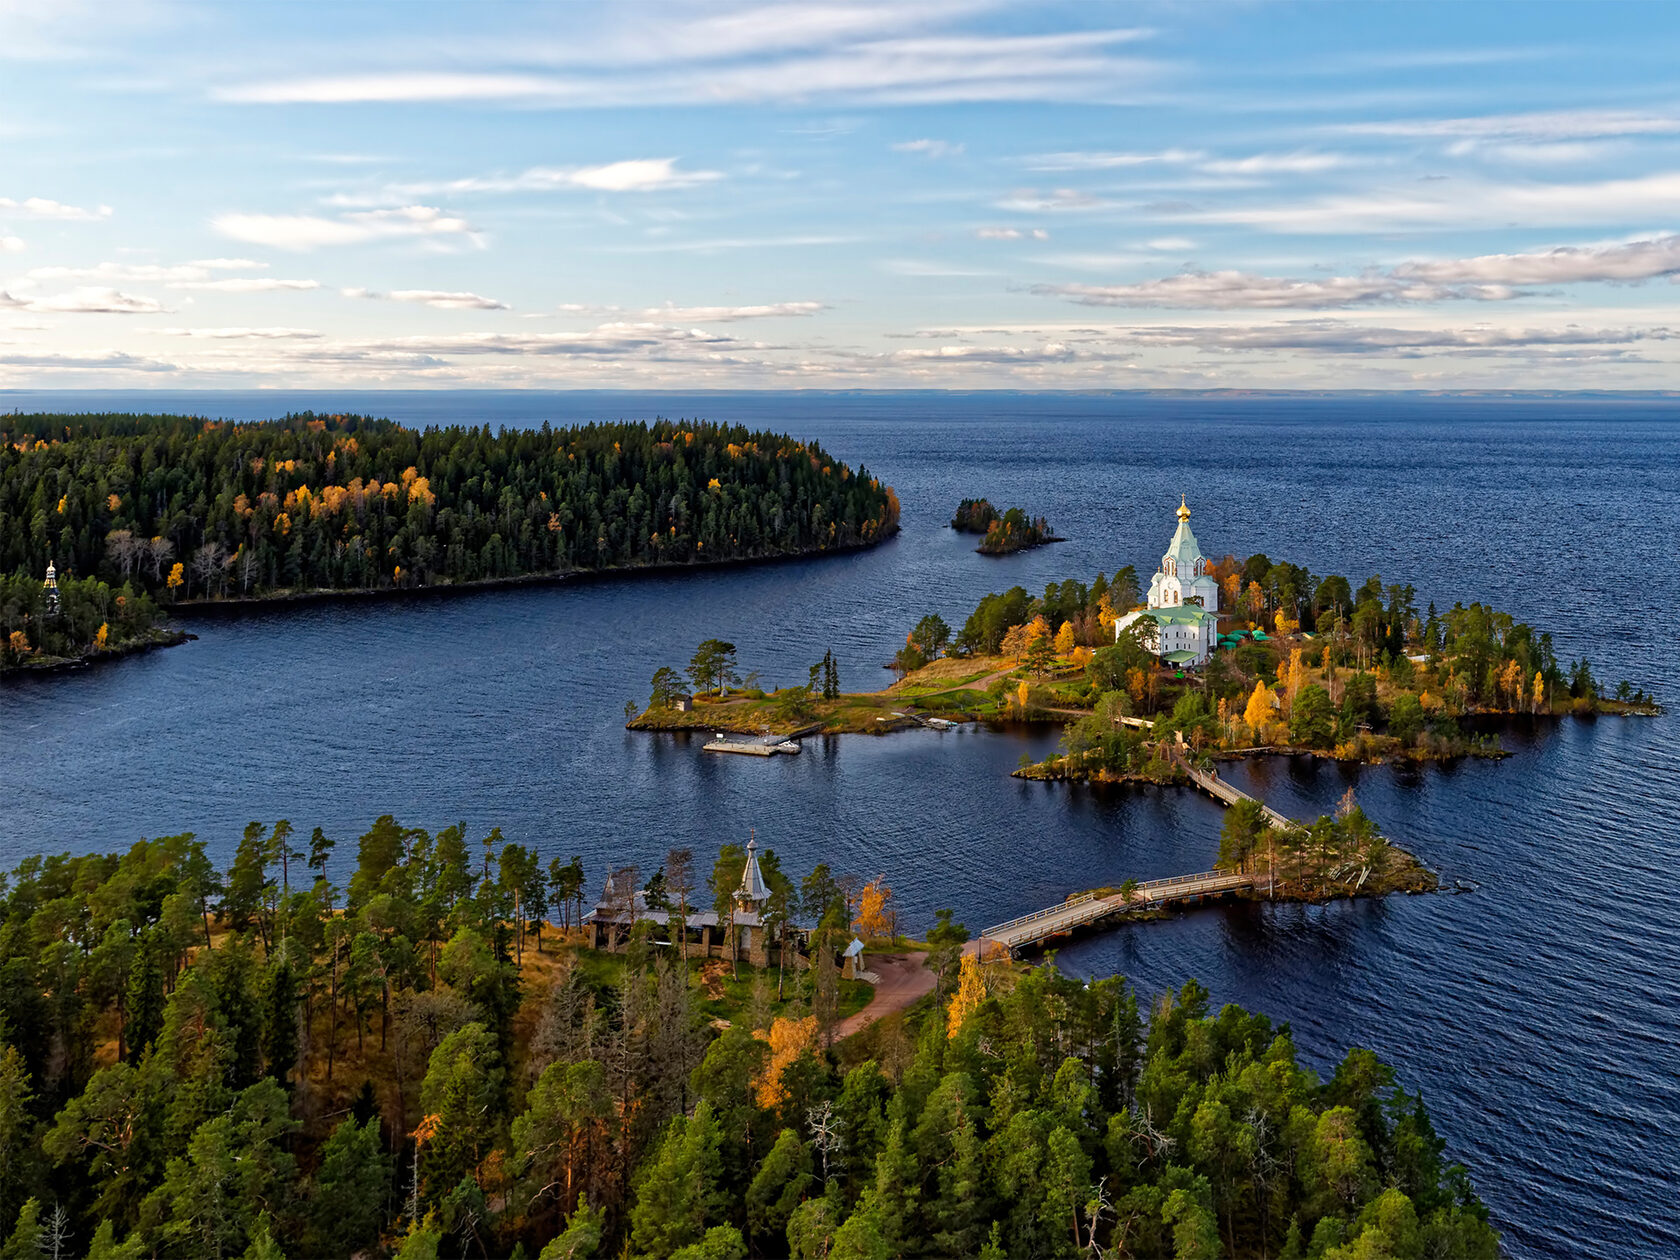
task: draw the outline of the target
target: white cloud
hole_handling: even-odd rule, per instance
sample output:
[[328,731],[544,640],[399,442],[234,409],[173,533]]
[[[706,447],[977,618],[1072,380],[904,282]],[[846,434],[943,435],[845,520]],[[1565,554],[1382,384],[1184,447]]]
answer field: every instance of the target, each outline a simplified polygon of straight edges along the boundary
[[1393,274],[1399,278],[1444,284],[1471,283],[1510,285],[1539,285],[1590,282],[1632,282],[1680,274],[1680,234],[1600,246],[1564,246],[1532,253],[1498,254],[1453,260],[1409,262],[1393,268]]
[[1030,189],[1018,190],[997,203],[998,208],[1021,213],[1078,211],[1097,209],[1104,204],[1095,197],[1077,189],[1061,188],[1046,192]]
[[[979,101],[1114,101],[1136,99],[1162,72],[1155,63],[1115,51],[1151,34],[1139,29],[1084,30],[1046,34],[884,33],[927,25],[930,14],[916,12],[924,6],[877,6],[866,24],[883,32],[880,38],[781,41],[773,35],[788,22],[788,13],[775,5],[753,10],[741,29],[758,27],[750,40],[688,43],[664,36],[657,23],[644,24],[622,43],[634,68],[626,74],[583,40],[555,53],[556,72],[434,69],[360,71],[228,85],[213,90],[217,100],[254,104],[448,103],[498,102],[555,108],[642,107],[681,104],[705,105],[842,100],[866,104],[925,104]],[[528,47],[510,51],[509,60],[529,65],[538,52]],[[768,58],[737,51],[748,48],[778,53]]]
[[963,143],[953,143],[937,139],[924,138],[893,144],[890,149],[898,153],[917,154],[936,159],[961,155],[965,150]]
[[8,307],[39,313],[152,314],[162,312],[165,308],[154,299],[131,295],[110,287],[84,286],[50,298],[28,295],[20,297],[0,290],[0,308]]
[[721,172],[711,171],[676,171],[674,158],[624,160],[600,166],[579,168],[553,173],[570,186],[603,191],[644,191],[685,187],[722,178]]
[[17,217],[50,220],[75,221],[91,221],[109,218],[113,212],[110,206],[100,206],[96,209],[90,210],[44,198],[30,197],[21,201],[0,196],[0,210]]
[[1359,325],[1328,319],[1295,321],[1263,326],[1204,326],[1125,329],[1125,338],[1153,346],[1175,346],[1211,350],[1249,352],[1304,350],[1332,354],[1399,354],[1403,356],[1442,351],[1476,354],[1561,347],[1600,347],[1676,339],[1676,331],[1666,328],[1596,328],[1571,325],[1561,328],[1480,327],[1416,329]]
[[0,253],[15,252],[22,252],[26,247],[24,241],[19,237],[7,235],[0,237]]
[[1587,140],[1544,142],[1508,141],[1491,142],[1466,139],[1450,144],[1445,152],[1454,157],[1474,155],[1511,164],[1527,166],[1561,165],[1577,165],[1600,160],[1625,150],[1628,143],[1620,140]]
[[1024,161],[1028,169],[1045,172],[1070,171],[1097,171],[1121,169],[1157,164],[1172,165],[1184,165],[1199,161],[1204,155],[1201,151],[1179,148],[1170,148],[1164,150],[1143,152],[1079,151],[1049,153],[1029,157]]
[[1208,173],[1235,175],[1308,174],[1331,170],[1344,165],[1347,159],[1337,154],[1314,152],[1297,152],[1282,154],[1259,154],[1240,159],[1217,159],[1200,163],[1198,168]]
[[46,266],[30,269],[22,283],[30,289],[41,282],[72,280],[93,281],[108,289],[125,284],[161,284],[172,290],[243,293],[317,289],[320,282],[310,279],[285,279],[266,277],[228,276],[216,278],[216,272],[263,267],[267,265],[238,259],[211,259],[176,265],[140,263],[105,262],[85,267]]
[[1170,307],[1189,309],[1329,309],[1384,303],[1420,303],[1459,300],[1508,300],[1535,286],[1596,282],[1631,283],[1680,274],[1680,234],[1660,237],[1598,246],[1564,246],[1537,252],[1403,263],[1385,270],[1373,269],[1356,276],[1296,279],[1257,275],[1234,270],[1191,272],[1136,283],[1115,285],[1064,284],[1036,286],[1035,293],[1065,297],[1082,304],[1141,308]]
[[558,100],[567,94],[562,80],[539,75],[489,72],[407,71],[403,72],[372,72],[303,78],[221,87],[212,92],[215,98],[227,102],[257,104],[438,103],[495,100]]
[[803,248],[856,243],[861,237],[843,235],[811,235],[768,236],[651,241],[630,245],[604,247],[603,252],[620,253],[657,253],[680,252],[707,253],[746,249],[757,250],[776,248]]
[[0,367],[17,367],[48,370],[93,369],[150,372],[171,372],[179,370],[176,364],[135,356],[121,351],[110,351],[102,354],[90,355],[71,355],[52,353],[0,353]]
[[1139,308],[1164,307],[1195,309],[1329,309],[1385,302],[1425,302],[1464,298],[1499,300],[1515,296],[1510,289],[1497,286],[1469,286],[1450,289],[1437,285],[1403,282],[1390,275],[1374,273],[1365,276],[1318,279],[1287,279],[1228,270],[1211,272],[1191,272],[1137,283],[1105,286],[1082,284],[1039,285],[1033,291],[1046,295],[1061,296],[1083,304]]
[[179,281],[168,283],[167,288],[183,290],[235,293],[251,293],[285,291],[306,291],[321,288],[320,283],[312,279],[294,280],[269,277],[229,277],[223,279],[200,281]]
[[1041,241],[1048,240],[1050,234],[1042,228],[1020,229],[1012,227],[983,227],[975,230],[975,237],[984,240],[1017,240],[1029,238]]
[[629,159],[600,165],[569,167],[532,167],[516,175],[470,177],[439,183],[414,183],[399,185],[391,191],[406,197],[451,194],[536,192],[575,190],[610,192],[647,192],[686,188],[723,179],[722,172],[707,170],[678,170],[676,157]]
[[412,336],[350,344],[344,348],[354,352],[393,353],[439,357],[454,355],[477,356],[555,356],[589,358],[609,358],[658,354],[709,352],[748,345],[726,335],[650,322],[607,322],[590,331],[541,333],[480,333],[437,336]]
[[1555,140],[1680,133],[1680,116],[1629,111],[1583,109],[1450,118],[1376,121],[1341,124],[1331,129],[1347,134],[1404,137],[1414,137]]
[[164,328],[143,330],[156,335],[195,339],[222,340],[248,340],[269,341],[312,340],[319,339],[321,334],[313,330],[279,327],[227,327],[223,328]]
[[346,288],[341,291],[344,296],[349,298],[406,302],[447,310],[508,310],[506,303],[471,292],[432,290],[400,290],[384,293],[362,288]]
[[127,283],[161,283],[184,288],[190,283],[209,281],[215,272],[222,271],[266,268],[267,264],[235,259],[210,259],[175,265],[140,263],[105,262],[85,267],[44,266],[31,269],[26,276],[32,282],[58,280],[90,280],[112,285]]
[[835,3],[830,0],[803,3],[787,0],[777,3],[728,6],[701,6],[669,15],[668,21],[617,32],[598,48],[586,50],[572,47],[557,51],[553,58],[563,61],[612,61],[638,65],[676,59],[713,60],[769,54],[838,44],[931,27],[990,5],[988,0],[925,0],[914,6],[885,3]]
[[1666,172],[1629,178],[1575,183],[1496,183],[1452,180],[1431,182],[1420,189],[1334,194],[1299,203],[1180,211],[1174,216],[1187,221],[1245,225],[1282,233],[1348,235],[1409,229],[1503,227],[1516,223],[1532,226],[1602,225],[1608,219],[1622,222],[1669,218],[1680,201],[1680,172]]
[[1064,343],[1048,342],[1038,347],[948,345],[935,347],[907,349],[892,352],[891,358],[901,362],[924,363],[931,361],[941,363],[964,362],[1020,365],[1028,363],[1067,362],[1076,356]]
[[673,321],[704,323],[735,322],[748,319],[814,316],[826,308],[824,303],[812,301],[794,301],[760,305],[679,307],[674,305],[647,309],[642,313],[648,318]]
[[1184,237],[1162,237],[1153,239],[1147,242],[1147,247],[1152,250],[1167,252],[1185,252],[1196,248],[1196,242]]
[[[1575,325],[1546,328],[1497,327],[1489,326],[1418,328],[1366,325],[1319,317],[1256,325],[1134,325],[1099,327],[1026,325],[923,330],[918,336],[956,339],[958,343],[893,351],[892,360],[931,364],[990,363],[1024,365],[1043,363],[1100,364],[1135,360],[1142,351],[1174,351],[1261,356],[1296,351],[1311,355],[1382,359],[1477,358],[1588,362],[1638,361],[1637,345],[1680,339],[1680,333],[1666,327],[1598,327]],[[970,336],[1039,337],[1037,345],[974,345],[963,340]]]
[[479,236],[468,220],[427,205],[412,205],[398,208],[348,213],[335,218],[313,215],[224,214],[212,220],[212,226],[224,236],[254,244],[301,252],[323,247],[397,239],[464,237],[477,243]]

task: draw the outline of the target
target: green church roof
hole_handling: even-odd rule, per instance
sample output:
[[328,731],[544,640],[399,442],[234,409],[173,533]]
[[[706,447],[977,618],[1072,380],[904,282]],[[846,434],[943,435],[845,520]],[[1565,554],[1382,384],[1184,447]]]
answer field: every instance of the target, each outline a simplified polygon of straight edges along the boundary
[[1167,625],[1187,625],[1198,624],[1213,617],[1212,613],[1196,605],[1179,605],[1167,607],[1150,609],[1146,612],[1160,624]]

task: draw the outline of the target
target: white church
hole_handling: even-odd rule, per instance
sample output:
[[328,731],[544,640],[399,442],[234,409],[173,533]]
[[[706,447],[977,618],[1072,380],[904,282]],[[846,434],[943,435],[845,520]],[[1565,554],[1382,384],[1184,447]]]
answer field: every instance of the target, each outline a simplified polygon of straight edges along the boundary
[[1182,496],[1177,514],[1178,526],[1148,589],[1147,608],[1131,611],[1117,620],[1115,629],[1116,639],[1145,616],[1152,618],[1160,630],[1152,651],[1166,663],[1181,666],[1199,666],[1206,662],[1216,642],[1219,590],[1189,524],[1190,510]]

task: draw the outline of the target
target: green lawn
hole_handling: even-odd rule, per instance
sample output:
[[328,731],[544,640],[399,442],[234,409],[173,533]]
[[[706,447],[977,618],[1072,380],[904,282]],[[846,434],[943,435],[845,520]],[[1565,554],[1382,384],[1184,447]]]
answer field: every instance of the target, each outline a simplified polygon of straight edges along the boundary
[[[760,973],[746,960],[739,961],[738,974],[732,976],[726,960],[691,958],[689,962],[689,982],[699,1008],[708,1018],[734,1022],[753,1010],[755,981]],[[592,987],[606,989],[619,982],[626,967],[626,956],[593,949],[575,949],[576,963]],[[769,993],[766,1008],[771,1015],[782,1015],[800,998],[801,975],[789,969],[783,976],[784,1000],[775,1001],[776,969],[772,966],[762,972]],[[844,1018],[866,1007],[873,996],[873,987],[866,982],[841,979],[839,995],[839,1017]],[[714,983],[708,984],[704,970],[708,961],[713,964]],[[720,996],[712,996],[712,989],[720,989]]]
[[[752,1011],[755,983],[760,973],[744,960],[739,963],[737,975],[732,975],[727,965],[719,972],[714,969],[715,985],[709,986],[703,975],[705,963],[698,959],[690,959],[691,986],[696,989],[700,1007],[709,1017],[733,1022]],[[783,974],[784,1001],[775,1001],[776,969],[772,966],[762,972],[768,996],[766,1008],[772,1016],[782,1015],[799,996],[800,978],[791,970]],[[873,987],[866,982],[840,979],[838,1017],[843,1018],[863,1009],[873,997]],[[711,987],[721,987],[721,997],[709,996]]]

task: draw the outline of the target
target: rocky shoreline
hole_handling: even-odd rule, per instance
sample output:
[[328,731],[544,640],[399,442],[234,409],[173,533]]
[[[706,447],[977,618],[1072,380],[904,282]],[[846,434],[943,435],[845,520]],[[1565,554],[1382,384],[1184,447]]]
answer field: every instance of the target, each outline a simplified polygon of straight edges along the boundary
[[177,646],[196,639],[197,635],[178,629],[154,628],[143,637],[127,640],[102,650],[91,651],[74,657],[39,656],[11,666],[0,666],[0,676],[57,673],[83,669],[163,648]]

